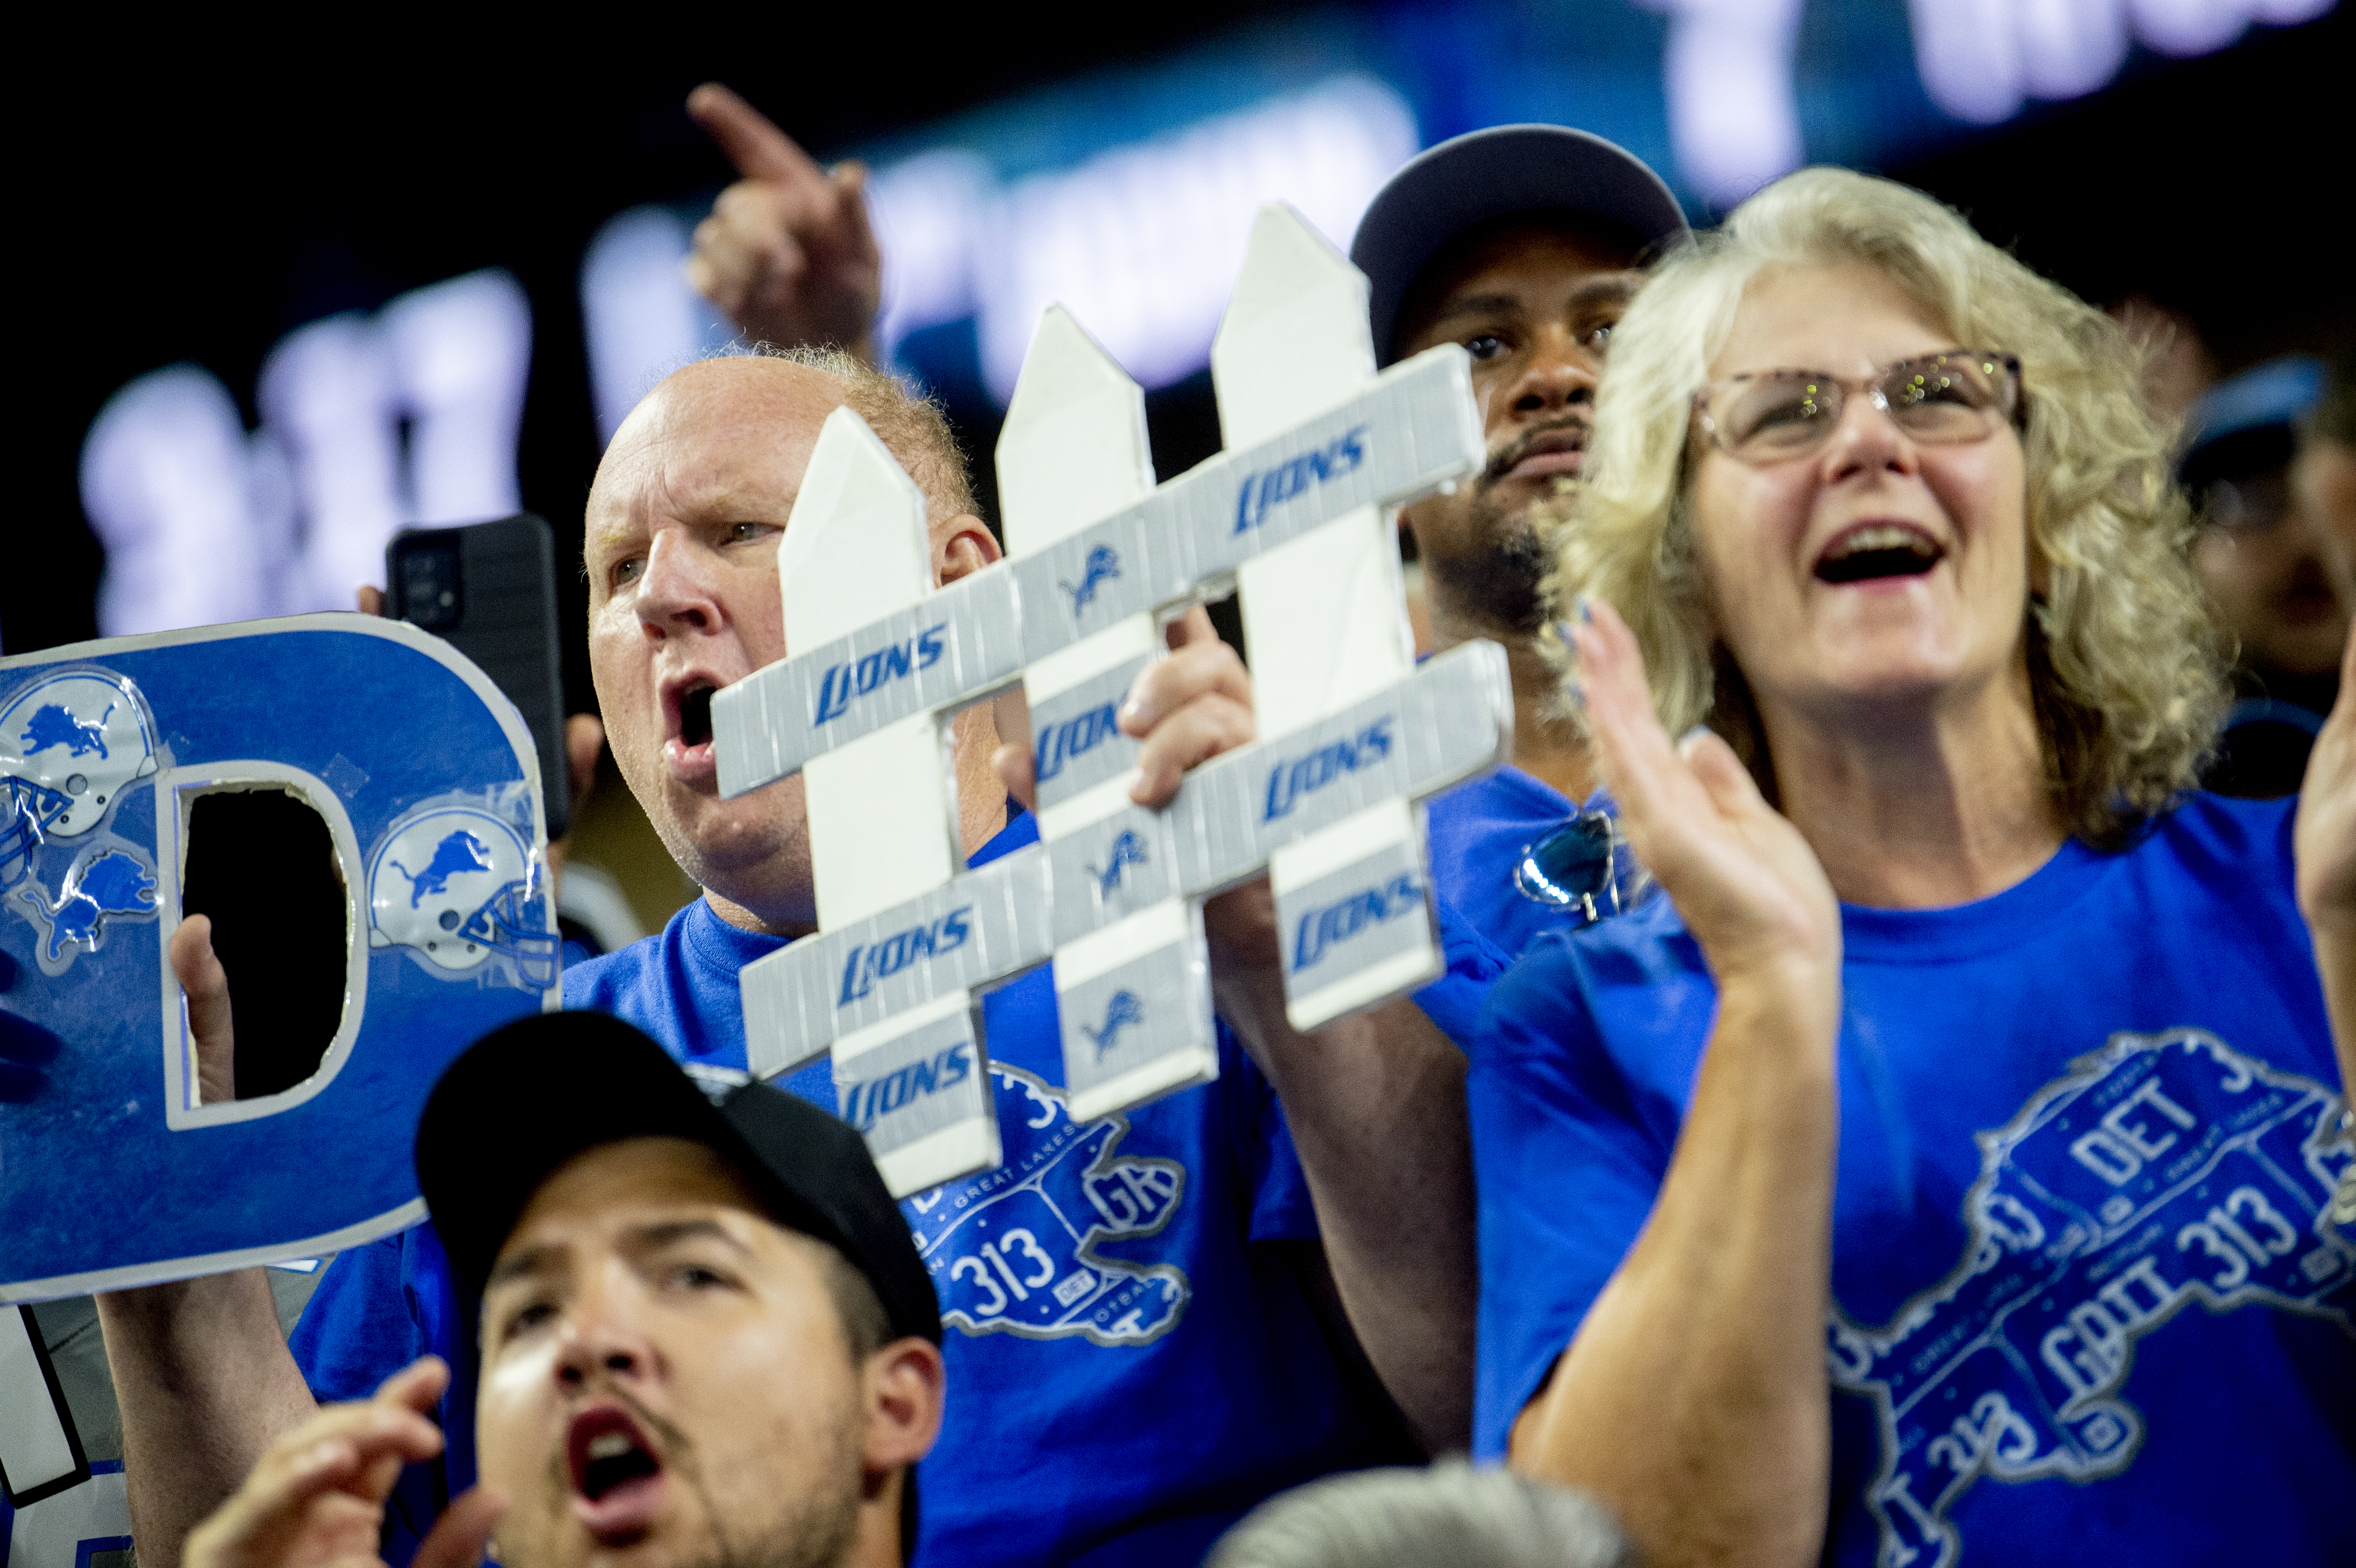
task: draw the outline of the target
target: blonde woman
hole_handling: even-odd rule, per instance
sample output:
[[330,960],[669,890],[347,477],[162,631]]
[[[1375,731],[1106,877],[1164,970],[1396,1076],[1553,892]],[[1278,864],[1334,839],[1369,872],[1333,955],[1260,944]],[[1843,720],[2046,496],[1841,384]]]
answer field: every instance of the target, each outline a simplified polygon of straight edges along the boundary
[[2221,664],[2182,551],[2190,526],[2118,331],[1922,196],[1882,181],[1817,169],[1772,186],[1651,282],[1616,332],[1582,493],[1552,581],[1598,764],[1665,899],[1532,951],[1491,997],[1471,1082],[1483,1258],[1476,1446],[1532,1475],[1587,1487],[1616,1508],[1650,1563],[2356,1563],[2356,1229],[2330,1212],[2351,1152],[2340,1091],[2356,1041],[2356,695],[2342,696],[2297,800],[2255,804],[2186,793],[2223,701]]

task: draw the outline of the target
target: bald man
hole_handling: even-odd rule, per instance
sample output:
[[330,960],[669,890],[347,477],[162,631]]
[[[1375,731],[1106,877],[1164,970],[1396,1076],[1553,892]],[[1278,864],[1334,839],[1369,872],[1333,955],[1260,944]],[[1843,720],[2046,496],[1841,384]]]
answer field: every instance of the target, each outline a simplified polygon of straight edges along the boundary
[[[1219,901],[1209,921],[1221,1011],[1242,1037],[1223,1036],[1219,1081],[1121,1115],[1075,1122],[1060,1086],[1060,1031],[1045,969],[991,994],[984,1004],[1005,1160],[1001,1169],[911,1198],[903,1210],[941,1295],[951,1398],[939,1446],[924,1466],[923,1563],[1192,1563],[1239,1513],[1280,1487],[1397,1453],[1403,1443],[1385,1387],[1426,1449],[1461,1445],[1469,1423],[1472,1254],[1460,1054],[1417,1005],[1403,1001],[1302,1037],[1285,1026],[1271,908],[1263,884]],[[737,972],[814,923],[808,827],[798,778],[729,801],[718,795],[709,717],[710,694],[784,655],[776,548],[824,419],[839,405],[860,411],[926,493],[937,578],[950,582],[998,559],[939,413],[847,355],[807,352],[699,363],[663,382],[616,433],[590,495],[585,526],[593,671],[616,763],[673,855],[706,891],[656,937],[566,973],[564,1000],[632,1020],[707,1083],[735,1083],[746,1065]],[[220,1311],[148,1368],[155,1386],[194,1354],[210,1370],[211,1404],[125,1400],[134,1521],[150,1568],[314,1399],[362,1399],[395,1370],[429,1352],[452,1363],[451,1409],[469,1409],[477,1363],[436,1232],[427,1226],[344,1253],[329,1270],[286,1351],[254,1314]],[[1166,800],[1183,769],[1251,737],[1248,679],[1197,610],[1173,629],[1172,656],[1141,676],[1122,722],[1142,737],[1141,803]],[[989,711],[977,708],[951,727],[965,846],[976,865],[1035,841],[1035,824],[1001,789]],[[404,1561],[423,1526],[474,1475],[464,1420],[445,1420],[449,1450],[405,1475],[388,1509],[388,1561]],[[1462,1010],[1486,953],[1466,950],[1424,1005]],[[785,1082],[789,1091],[832,1110],[832,1077],[822,1062]],[[1008,757],[1006,775],[1025,782],[1028,758]]]

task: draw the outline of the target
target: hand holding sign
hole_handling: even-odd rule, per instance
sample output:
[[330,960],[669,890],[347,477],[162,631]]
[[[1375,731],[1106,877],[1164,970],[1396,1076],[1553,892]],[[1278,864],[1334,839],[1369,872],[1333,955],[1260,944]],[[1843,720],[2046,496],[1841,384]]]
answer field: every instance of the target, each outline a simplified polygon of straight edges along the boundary
[[687,111],[712,138],[743,177],[724,190],[693,236],[694,250],[684,264],[688,282],[749,336],[781,346],[837,346],[872,361],[871,331],[881,301],[881,258],[865,207],[865,166],[852,162],[824,170],[778,128],[740,96],[718,83],[706,83],[689,96]]

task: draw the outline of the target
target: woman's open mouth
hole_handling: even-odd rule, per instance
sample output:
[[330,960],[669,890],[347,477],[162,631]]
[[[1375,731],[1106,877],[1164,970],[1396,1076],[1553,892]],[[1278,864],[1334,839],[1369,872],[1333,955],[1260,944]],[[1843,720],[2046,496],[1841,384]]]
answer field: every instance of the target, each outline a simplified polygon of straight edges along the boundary
[[1835,585],[1928,573],[1944,557],[1944,549],[1926,533],[1908,526],[1879,524],[1854,528],[1837,538],[1817,560],[1814,574],[1821,581]]

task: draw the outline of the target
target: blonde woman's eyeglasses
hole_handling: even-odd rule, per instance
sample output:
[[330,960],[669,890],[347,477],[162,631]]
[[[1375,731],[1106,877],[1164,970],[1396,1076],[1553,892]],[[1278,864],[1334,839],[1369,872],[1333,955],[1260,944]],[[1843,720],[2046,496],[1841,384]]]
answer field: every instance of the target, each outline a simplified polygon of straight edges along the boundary
[[1769,464],[1809,455],[1819,449],[1839,423],[1848,398],[1863,395],[1912,440],[1924,444],[1956,444],[1982,440],[2016,417],[2022,389],[2019,358],[1988,351],[1959,350],[1901,360],[1863,378],[1843,378],[1817,370],[1783,369],[1737,375],[1707,384],[1694,397],[1694,413],[1711,443],[1746,464]]

